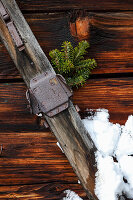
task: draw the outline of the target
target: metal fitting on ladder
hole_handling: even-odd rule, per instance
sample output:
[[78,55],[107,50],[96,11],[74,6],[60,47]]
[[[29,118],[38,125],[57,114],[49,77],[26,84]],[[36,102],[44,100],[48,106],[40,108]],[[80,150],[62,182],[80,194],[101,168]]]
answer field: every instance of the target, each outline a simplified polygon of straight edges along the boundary
[[2,2],[0,0],[0,14],[8,29],[10,34],[18,49],[20,51],[24,50],[25,48],[24,44],[18,32],[14,23],[9,14],[7,10],[4,6]]
[[28,90],[26,95],[30,105],[32,113],[35,114],[43,113],[50,117],[52,117],[56,115],[62,111],[68,108],[69,104],[69,99],[72,95],[72,91],[71,90],[67,85],[64,78],[60,75],[56,75],[55,73],[48,71],[50,72],[46,72],[35,77],[30,81],[30,89]]

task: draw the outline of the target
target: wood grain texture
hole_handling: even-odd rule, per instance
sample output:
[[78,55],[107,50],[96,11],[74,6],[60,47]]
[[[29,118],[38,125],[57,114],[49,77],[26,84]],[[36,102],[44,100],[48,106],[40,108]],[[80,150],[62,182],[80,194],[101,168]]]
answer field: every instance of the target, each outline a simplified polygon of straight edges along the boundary
[[[28,200],[31,199],[43,198],[48,199],[60,199],[63,190],[70,188],[79,194],[81,194],[81,197],[85,197],[85,193],[80,189],[78,189],[77,178],[73,172],[65,156],[56,145],[57,140],[55,138],[52,134],[44,129],[39,131],[39,119],[30,114],[28,109],[26,108],[27,102],[25,98],[25,93],[26,87],[24,83],[12,83],[8,84],[0,84],[0,142],[3,146],[3,150],[0,159],[0,185],[8,185],[8,187],[0,187],[0,197],[2,200],[8,198],[13,198],[19,199],[23,198]],[[78,104],[82,111],[88,108],[94,109],[101,108],[107,108],[111,114],[111,121],[123,124],[127,119],[128,115],[132,114],[133,102],[132,103],[133,95],[133,78],[121,78],[119,79],[101,79],[89,80],[85,86],[74,91],[73,101]],[[10,186],[19,184],[21,186]],[[36,183],[40,183],[40,185],[36,185]]]
[[123,0],[109,0],[103,1],[95,0],[97,1],[89,0],[90,1],[86,0],[81,1],[79,0],[64,0],[63,2],[60,0],[52,1],[54,0],[44,0],[46,1],[40,0],[21,0],[17,0],[17,2],[22,10],[34,11],[39,10],[47,11],[54,10],[59,10],[57,11],[63,10],[80,9],[85,8],[83,9],[94,10],[104,10],[102,11],[111,10],[133,10],[133,7],[132,0],[127,0],[129,1]]
[[[54,134],[59,142],[65,154],[78,177],[82,185],[85,190],[87,195],[90,200],[94,200],[97,199],[94,192],[95,176],[96,169],[94,152],[97,151],[94,144],[86,130],[82,122],[80,117],[71,101],[70,103],[70,107],[57,115],[51,118],[43,113],[43,117],[47,120],[51,130]],[[45,55],[39,45],[29,27],[24,18],[15,1],[6,0],[2,0],[3,3],[7,8],[11,18],[12,18],[17,29],[20,35],[26,42],[24,51],[19,52],[14,43],[5,25],[1,19],[0,23],[1,27],[0,32],[0,36],[15,64],[23,78],[28,88],[30,88],[30,81],[38,75],[46,72],[50,72],[55,73],[53,69]]]
[[21,37],[24,41],[25,45],[25,49],[24,50],[20,52],[17,48],[7,28],[5,23],[3,21],[1,17],[0,20],[0,38],[3,43],[8,51],[15,65],[19,71],[28,87],[30,87],[30,80],[34,77],[41,73],[43,71],[50,71],[54,73],[54,71],[50,63],[40,46],[36,39],[19,9],[15,1],[9,2],[2,0],[3,4],[6,8],[7,9],[11,19],[12,19]]
[[80,185],[75,183],[71,184],[71,183],[64,184],[60,182],[56,182],[52,183],[52,182],[50,183],[46,183],[34,185],[13,186],[1,186],[0,189],[0,199],[3,200],[7,200],[7,199],[11,200],[15,199],[16,200],[38,200],[36,199],[42,200],[46,199],[51,200],[60,200],[65,196],[64,191],[70,188],[78,194],[79,194],[79,196],[85,200],[87,200],[88,199],[82,189]]
[[[111,121],[119,123],[124,124],[127,119],[128,115],[132,114],[133,110],[133,104],[132,100],[133,96],[133,78],[123,78],[113,79],[99,79],[89,80],[85,86],[74,91],[73,102],[79,106],[82,112],[87,108],[90,109],[104,108],[108,109],[111,114]],[[30,114],[29,109],[26,108],[28,103],[25,96],[26,87],[24,83],[11,83],[7,84],[3,83],[5,84],[0,84],[0,131],[16,131],[14,132],[23,131],[35,131],[39,129],[39,118]]]
[[93,109],[104,108],[109,110],[110,116],[110,120],[115,123],[125,124],[126,121],[129,115],[132,115],[133,111],[133,101],[132,103],[133,95],[133,91],[132,87],[133,83],[133,79],[132,77],[130,78],[119,78],[99,79],[89,80],[87,84],[83,87],[75,91],[73,101],[76,105],[77,103],[83,112],[86,108],[91,109]]
[[19,185],[43,183],[61,182],[76,182],[77,178],[74,174],[72,169],[69,164],[65,156],[56,144],[56,140],[54,136],[49,132],[39,132],[19,132],[15,133],[11,132],[5,133],[7,132],[0,132],[0,142],[2,145],[2,152],[0,156],[0,185]]
[[82,197],[87,198],[85,193],[82,189],[81,185],[77,184],[78,180],[73,171],[68,161],[64,155],[56,144],[57,141],[53,135],[49,132],[20,132],[16,133],[10,132],[6,133],[1,131],[0,136],[0,143],[3,147],[2,153],[0,156],[0,199],[23,199],[27,200],[34,199],[49,199],[54,200],[60,199],[64,196],[63,192],[67,189],[70,189],[76,192]]
[[[79,194],[84,199],[88,199],[82,189],[77,183],[77,178],[73,172],[66,158],[61,152],[56,145],[56,139],[50,132],[42,131],[40,125],[40,118],[30,115],[25,97],[26,86],[22,83],[6,83],[0,85],[0,133],[1,139],[0,144],[4,145],[0,159],[0,186],[0,199],[24,199],[28,200],[33,199],[61,199],[63,195],[63,191],[70,188]],[[17,0],[24,13],[33,12],[38,14],[25,14],[25,16],[40,44],[47,56],[49,51],[54,48],[58,48],[64,40],[70,40],[74,45],[78,41],[83,39],[83,35],[90,42],[91,46],[89,53],[90,57],[95,57],[98,63],[98,67],[92,74],[113,74],[117,76],[121,73],[133,73],[132,46],[132,24],[133,12],[118,12],[118,10],[132,10],[132,2],[128,2],[119,0],[115,1],[108,0],[104,3],[104,7],[102,2],[82,1],[72,0],[71,2],[67,0],[63,2],[57,1],[23,1]],[[111,121],[124,124],[129,114],[132,114],[132,106],[133,91],[132,86],[133,82],[132,78],[112,78],[108,79],[90,79],[84,87],[74,91],[74,95],[73,100],[76,105],[77,103],[83,112],[86,108],[96,109],[100,107],[109,109],[111,116]],[[0,78],[6,79],[21,78],[3,45],[0,43]],[[72,12],[72,15],[61,11],[80,8],[93,11],[96,10],[117,10],[117,13],[108,13],[86,12],[85,16],[81,17]],[[70,118],[76,123],[71,114],[73,109],[71,108],[66,113],[68,116],[67,121]],[[48,14],[39,14],[37,12],[47,11]],[[56,123],[59,123],[63,120],[55,120]],[[59,11],[61,12],[55,13],[52,11]],[[73,136],[75,137],[75,130]],[[77,149],[76,145],[74,148]]]
[[[86,14],[89,20],[89,27],[88,32],[89,38],[86,40],[90,41],[90,46],[87,57],[95,58],[99,66],[93,71],[93,74],[128,73],[133,71],[133,42],[132,38],[133,32],[133,21],[132,23],[133,13],[131,12],[129,13],[88,13]],[[60,48],[63,41],[67,40],[71,41],[74,46],[78,40],[82,39],[81,30],[79,29],[79,25],[84,19],[80,19],[76,16],[77,17],[75,22],[71,23],[68,16],[64,13],[56,14],[43,14],[25,15],[26,18],[31,28],[39,42],[42,48],[48,57],[49,59],[49,51],[55,48]],[[9,56],[8,53],[3,45],[1,45],[0,50],[0,78],[6,79],[11,78],[20,78],[19,74]],[[75,28],[75,23],[77,30],[78,35],[73,36],[74,35],[72,27],[73,25]],[[75,19],[75,15],[71,18]]]
[[63,183],[77,183],[77,178],[74,174],[72,169],[69,164],[65,156],[56,144],[56,140],[54,136],[49,132],[24,132],[26,133],[21,132],[15,133],[11,132],[7,133],[3,132],[5,133],[0,133],[1,141],[3,148],[2,153],[0,157],[0,185],[18,185],[46,183],[62,182]]

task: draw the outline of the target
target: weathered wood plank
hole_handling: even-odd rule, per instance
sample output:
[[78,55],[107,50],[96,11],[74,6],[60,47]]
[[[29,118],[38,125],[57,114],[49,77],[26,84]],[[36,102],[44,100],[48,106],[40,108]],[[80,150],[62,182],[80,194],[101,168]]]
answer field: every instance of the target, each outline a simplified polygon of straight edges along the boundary
[[[78,177],[86,192],[88,197],[93,200],[97,199],[94,192],[95,176],[96,168],[95,161],[95,157],[94,153],[96,149],[94,144],[86,130],[76,110],[70,101],[70,107],[64,111],[55,116],[51,118],[43,113],[43,117],[47,120],[51,130],[57,138],[63,149],[65,154]],[[30,83],[31,79],[36,77],[36,76],[45,72],[50,72],[55,73],[53,69],[45,55],[39,45],[29,27],[18,7],[15,1],[5,0],[1,0],[6,7],[9,12],[11,19],[13,19],[15,25],[21,37],[26,41],[25,46],[25,51],[19,52],[14,43],[5,25],[1,19],[0,22],[0,36],[2,40],[14,62],[16,66],[20,72],[28,88],[30,88]]]
[[[3,21],[1,17],[0,20],[0,38],[3,43],[7,49],[15,65],[23,77],[24,80],[28,87],[29,87],[30,83],[30,80],[43,71],[50,71],[54,73],[54,71],[49,61],[44,53],[40,47],[40,46],[24,18],[16,4],[15,1],[11,2],[10,1],[8,5],[8,2],[3,0],[3,5],[6,6],[6,7],[11,18],[14,22],[15,26],[16,26],[18,31],[21,36],[21,37],[25,42],[25,50],[21,52],[18,50],[10,34],[6,25]],[[9,7],[14,7],[12,8]]]
[[90,10],[104,10],[102,11],[109,10],[133,10],[133,7],[132,0],[124,1],[126,0],[111,0],[101,1],[97,0],[95,1],[91,0],[91,1],[86,0],[82,1],[78,0],[64,0],[63,2],[60,0],[53,1],[51,0],[44,0],[46,1],[41,0],[35,1],[37,0],[17,0],[17,2],[22,10],[34,11],[39,10],[49,11],[52,10],[59,10],[57,11],[63,10],[80,9],[82,8]]
[[133,109],[132,111],[133,105],[133,100],[132,102],[133,96],[133,86],[132,88],[133,82],[133,78],[110,78],[108,79],[97,79],[89,80],[87,84],[83,87],[75,91],[74,96],[73,102],[79,105],[81,109],[81,110],[85,110],[86,108],[90,109],[94,109],[103,108],[108,109],[110,114],[110,118],[112,122],[117,123],[123,124],[127,121],[128,116],[133,114]]
[[[65,38],[66,36],[66,39],[70,39],[70,37],[72,41],[72,37],[69,31],[69,26],[66,15],[65,14],[61,15],[60,14],[50,15],[42,15],[44,14],[38,15],[38,14],[33,16],[31,15],[25,15],[26,18],[31,27],[35,34],[40,44],[47,56],[49,51],[54,48],[59,47],[58,45],[61,45]],[[4,45],[1,44],[0,53],[0,73],[2,78],[9,78],[21,77],[17,75],[19,74],[14,65],[13,62],[9,56],[7,51],[4,46]]]
[[[133,72],[133,42],[132,38],[133,32],[133,21],[132,23],[133,13],[131,12],[129,13],[93,13],[87,13],[86,16],[88,16],[88,22],[90,25],[90,30],[86,33],[90,34],[90,40],[88,37],[91,46],[88,50],[88,56],[96,59],[98,64],[98,68],[93,71],[93,74],[99,74],[122,73],[126,73]],[[59,14],[43,14],[25,15],[25,16],[40,44],[42,48],[48,57],[49,59],[48,52],[52,49],[60,47],[63,41],[68,40],[75,44],[77,40],[82,39],[82,33],[78,30],[80,30],[80,26],[83,20],[79,20],[78,17],[75,23],[70,23],[67,15],[63,13]],[[4,46],[2,44],[0,47],[0,78],[6,79],[11,78],[20,78],[19,74],[9,56]],[[78,36],[74,31],[72,27],[76,24]]]
[[77,179],[78,180],[65,156],[56,144],[57,141],[53,135],[49,132],[34,132],[19,132],[15,133],[11,132],[0,132],[0,145],[2,145],[2,152],[0,156],[0,185],[15,185],[19,184],[23,185],[27,184],[46,183],[62,182],[67,183],[77,183]]
[[[111,114],[111,121],[121,123],[119,124],[124,124],[127,119],[128,115],[132,114],[133,103],[132,99],[133,99],[133,78],[123,78],[113,79],[109,79],[97,79],[89,80],[85,86],[74,91],[73,101],[80,107],[82,112],[87,108],[91,109],[104,108],[108,109]],[[39,118],[30,114],[29,109],[27,109],[27,101],[25,97],[26,86],[22,83],[12,83],[8,84],[0,84],[0,132],[7,131],[35,131],[39,129]]]
[[74,191],[78,194],[81,195],[79,196],[85,200],[87,200],[88,199],[85,194],[82,190],[81,186],[79,184],[73,183],[74,184],[69,183],[65,184],[57,182],[50,182],[52,183],[47,183],[32,185],[14,186],[0,186],[0,199],[3,200],[10,200],[14,199],[19,200],[35,200],[39,199],[40,200],[55,200],[59,199],[61,200],[64,196],[64,191],[68,189],[70,189]]
[[[62,194],[63,190],[68,189],[71,181],[77,183],[77,178],[74,174],[67,160],[60,150],[57,146],[55,137],[49,132],[32,132],[24,133],[27,129],[35,131],[38,127],[38,120],[31,116],[29,121],[30,114],[26,107],[27,102],[25,98],[25,92],[26,88],[23,83],[13,83],[11,84],[0,84],[0,144],[3,144],[3,150],[0,159],[0,185],[25,184],[39,183],[41,182],[45,184],[34,186],[16,186],[0,187],[0,197],[2,200],[8,198],[15,198],[21,199],[22,197],[28,200],[31,199],[36,199],[41,194],[43,198],[53,200],[53,196],[56,199]],[[113,79],[89,80],[87,84],[83,87],[75,90],[73,100],[78,104],[82,111],[87,108],[108,108],[111,114],[111,121],[121,123],[123,124],[127,119],[128,115],[132,113],[133,101],[132,103],[133,93],[133,78],[122,78],[120,79]],[[78,185],[72,185],[71,189],[75,191],[80,192],[80,188],[78,191]],[[15,133],[3,130],[7,128],[8,130],[11,126]],[[52,183],[50,184],[44,183],[48,181]],[[40,190],[45,192],[40,194]],[[85,196],[80,193],[82,198]],[[17,131],[18,128],[20,132]]]

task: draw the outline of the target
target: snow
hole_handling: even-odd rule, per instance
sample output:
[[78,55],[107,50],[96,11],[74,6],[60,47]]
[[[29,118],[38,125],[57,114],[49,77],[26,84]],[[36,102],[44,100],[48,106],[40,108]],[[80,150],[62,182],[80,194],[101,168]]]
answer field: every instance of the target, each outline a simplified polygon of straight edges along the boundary
[[123,175],[128,182],[131,188],[133,188],[133,157],[131,156],[129,156],[125,155],[127,156],[122,156],[119,160],[121,170],[123,174]]
[[83,121],[84,125],[90,134],[90,135],[96,146],[98,150],[102,152],[102,154],[108,155],[112,155],[112,154],[117,143],[120,135],[121,129],[119,124],[114,124],[109,122],[109,115],[107,110],[103,109],[102,111],[99,109],[98,108],[96,115],[92,118],[88,117],[88,119],[84,119]]
[[120,170],[119,165],[119,164],[114,162],[112,157],[111,156],[107,156],[103,157],[100,152],[97,152],[96,158],[97,164],[98,169],[99,169],[97,173],[96,174],[96,181],[95,179],[96,184],[95,193],[100,200],[115,200],[117,195],[122,193],[123,186],[122,181],[123,183],[123,177]]
[[56,143],[59,148],[61,149],[62,153],[64,153],[64,152],[59,142]]
[[65,190],[64,192],[66,195],[67,196],[62,199],[64,200],[82,200],[76,193],[70,190]]
[[42,117],[43,116],[42,113],[36,114],[38,117]]
[[122,133],[116,149],[116,153],[117,157],[119,157],[123,155],[129,155],[133,154],[133,116],[129,116],[127,121],[125,125],[126,126],[122,126]]
[[[125,125],[120,126],[119,124],[114,124],[109,121],[109,114],[107,110],[103,109],[98,109],[93,116],[90,116],[82,120],[85,127],[88,131],[97,148],[97,152],[95,154],[98,172],[96,173],[95,186],[95,193],[99,200],[115,200],[119,199],[124,200],[124,198],[120,195],[125,194],[129,198],[133,198],[133,156],[132,158],[133,152],[133,115],[129,116],[127,121]],[[94,113],[93,110],[90,110],[90,113]]]

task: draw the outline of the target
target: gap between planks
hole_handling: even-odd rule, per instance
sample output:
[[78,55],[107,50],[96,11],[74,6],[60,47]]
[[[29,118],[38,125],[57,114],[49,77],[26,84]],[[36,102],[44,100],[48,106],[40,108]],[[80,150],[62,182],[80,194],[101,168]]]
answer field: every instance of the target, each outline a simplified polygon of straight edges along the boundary
[[[99,74],[91,74],[88,80],[87,81],[95,79],[99,79],[103,80],[101,79],[116,78],[124,78],[133,77],[133,72],[130,72],[126,73],[113,73]],[[14,78],[16,79],[11,78],[9,79],[0,79],[0,83],[22,83],[24,82],[22,78]]]

